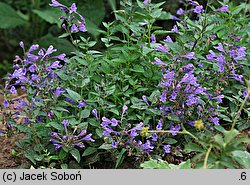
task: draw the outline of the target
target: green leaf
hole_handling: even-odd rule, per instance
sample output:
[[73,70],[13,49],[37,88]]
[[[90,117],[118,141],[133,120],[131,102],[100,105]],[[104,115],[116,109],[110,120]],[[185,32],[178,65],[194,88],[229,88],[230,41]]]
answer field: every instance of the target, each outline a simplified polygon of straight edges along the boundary
[[181,121],[179,117],[180,116],[178,116],[174,114],[169,114],[167,117],[168,119],[172,121],[179,122]]
[[126,151],[125,147],[124,149],[123,147],[117,158],[115,168],[116,168],[122,163],[124,156],[124,154]]
[[157,160],[151,159],[150,160],[145,162],[140,165],[140,167],[142,167],[144,169],[170,169],[169,164],[165,161],[161,160]]
[[140,73],[144,73],[145,71],[143,67],[139,65],[135,65],[133,69],[130,69],[130,71],[132,71]]
[[88,118],[90,115],[90,110],[89,109],[85,109],[81,111],[80,116],[81,119]]
[[235,129],[231,131],[226,131],[224,132],[225,138],[225,143],[227,143],[227,144],[231,142],[239,133],[240,132]]
[[116,0],[108,0],[108,2],[110,5],[113,11],[117,10],[116,9]]
[[0,28],[3,29],[7,29],[14,28],[21,25],[25,24],[26,22],[23,18],[19,16],[17,12],[10,6],[7,4],[0,2]]
[[234,159],[235,160],[244,168],[246,169],[250,169],[250,153],[249,153],[246,151],[236,151],[232,152]]
[[102,149],[107,150],[113,149],[112,145],[111,144],[107,144],[105,143],[101,145],[98,149]]
[[195,151],[198,152],[202,152],[202,153],[207,151],[205,150],[201,147],[198,145],[194,143],[188,143],[185,147],[185,152],[191,152]]
[[75,149],[70,150],[70,154],[75,158],[78,163],[79,163],[81,159],[80,153],[77,149],[73,148]]
[[58,156],[60,160],[61,159],[65,159],[67,157],[68,153],[63,149],[61,149]]
[[52,127],[58,130],[63,131],[64,129],[63,125],[60,123],[55,122],[51,122],[47,124],[46,127]]
[[191,163],[189,158],[188,160],[179,164],[179,169],[191,169]]
[[82,155],[83,157],[86,156],[90,155],[96,152],[97,150],[98,149],[93,147],[90,147],[86,148]]
[[62,169],[68,169],[68,164],[63,163],[63,164],[60,165]]
[[49,9],[45,9],[37,10],[35,9],[32,11],[40,17],[47,22],[51,24],[53,24],[57,23],[59,27],[61,25],[63,21],[58,19],[60,18],[58,17],[62,16],[63,12],[59,9],[55,8],[47,8]]
[[32,163],[36,164],[36,162],[34,156],[35,154],[33,150],[32,149],[28,149],[28,150],[24,152],[25,157],[29,159]]
[[70,98],[77,102],[82,99],[81,96],[81,95],[74,91],[69,89],[66,89],[67,93],[69,94]]

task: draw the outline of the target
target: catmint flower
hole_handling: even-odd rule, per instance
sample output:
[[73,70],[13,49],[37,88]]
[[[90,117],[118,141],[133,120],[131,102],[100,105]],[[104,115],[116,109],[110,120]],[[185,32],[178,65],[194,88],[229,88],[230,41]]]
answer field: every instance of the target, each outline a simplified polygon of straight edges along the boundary
[[37,68],[36,64],[32,64],[34,65],[31,65],[28,69],[31,73],[35,73]]
[[156,42],[156,37],[153,33],[151,36],[151,42],[152,44]]
[[148,1],[150,0],[144,0],[143,3],[144,4],[147,6],[152,6],[152,4],[148,4],[150,3]]
[[72,24],[71,29],[70,27],[71,32],[78,32],[78,29],[76,25],[74,24]]
[[219,118],[217,117],[213,117],[215,118],[210,118],[210,119],[215,125],[219,125]]
[[70,8],[70,12],[68,13],[73,14],[71,13],[76,12],[77,8],[75,3],[73,3]]
[[122,109],[122,114],[123,116],[126,112],[128,108],[125,104]]
[[29,52],[35,51],[35,50],[39,49],[39,45],[37,44],[35,44],[31,46],[28,51]]
[[113,148],[117,148],[118,147],[117,142],[113,140],[112,142],[112,146]]
[[165,102],[166,100],[166,95],[167,97],[166,92],[165,92],[161,94],[160,99],[161,102]]
[[10,90],[10,93],[13,94],[18,94],[16,89],[13,85]]
[[246,60],[245,55],[246,57],[246,47],[236,46],[232,48],[229,53],[231,57],[235,60]]
[[158,122],[157,127],[156,125],[156,130],[162,130],[162,125],[163,127],[162,123],[163,125],[163,120],[161,118]]
[[181,8],[180,7],[177,11],[177,15],[182,15],[184,12],[185,11]]
[[170,128],[171,132],[172,130],[172,136],[178,135],[177,134],[177,132],[180,131],[181,127],[180,128],[180,124],[176,125],[177,126],[171,125]]
[[142,99],[149,107],[149,104],[146,96],[144,95],[143,94]]
[[159,44],[157,48],[155,50],[165,53],[168,53],[169,55],[169,51],[167,47],[161,44]]
[[63,93],[66,91],[60,88],[61,87],[57,87],[54,93],[56,97],[58,97]]
[[164,156],[166,153],[170,153],[171,151],[171,145],[163,145],[164,152]]
[[55,7],[65,7],[65,6],[61,4],[57,1],[56,0],[51,0],[52,3],[48,5],[50,6]]
[[167,36],[166,39],[162,40],[165,42],[173,43],[173,42],[170,36]]
[[146,143],[142,144],[142,150],[146,152],[146,153],[150,153],[154,147],[149,140],[146,140]]
[[188,98],[186,101],[186,105],[189,106],[193,105],[198,103],[198,101],[200,98],[201,97],[196,97],[192,94],[190,94],[190,96],[189,94],[187,98]]
[[63,61],[66,62],[66,57],[65,59],[66,55],[67,54],[62,53],[62,54],[55,56],[54,56],[50,58],[55,58]]
[[3,106],[6,108],[8,108],[10,105],[8,101],[6,100],[3,101]]
[[152,137],[152,141],[157,141],[158,137],[157,133],[153,133],[151,137]]
[[239,75],[235,73],[235,70],[230,71],[232,72],[233,76],[232,78],[233,78],[238,81],[242,83],[243,83],[243,80],[242,80],[244,76],[243,75]]
[[68,132],[67,128],[69,123],[67,119],[66,121],[65,118],[61,123],[63,124],[66,132],[67,134]]
[[217,96],[212,98],[212,100],[216,100],[221,103],[222,103],[222,99],[224,98],[224,95],[219,95]]
[[82,21],[78,26],[79,31],[84,32],[88,31],[87,30],[85,26],[85,22]]
[[175,100],[177,96],[177,93],[173,91],[171,95],[170,101],[171,100]]
[[228,10],[228,5],[226,5],[222,6],[222,7],[215,10],[217,12],[225,12],[230,13],[229,8]]
[[66,101],[71,104],[76,104],[74,100],[71,99],[66,97],[65,100]]
[[82,100],[80,100],[78,105],[76,106],[79,108],[81,108],[87,106],[88,104]]
[[30,122],[29,118],[25,118],[24,120],[24,124],[29,124]]
[[202,5],[200,5],[196,6],[193,10],[193,12],[199,14],[203,12],[204,12],[203,7]]
[[209,54],[205,56],[207,57],[205,58],[209,61],[212,61],[216,59],[217,57],[217,55],[211,50],[209,50]]
[[172,29],[171,30],[171,31],[176,32],[178,32],[178,28],[177,25],[174,25]]
[[112,118],[111,121],[111,126],[117,126],[118,124],[118,120],[117,120],[114,118]]
[[165,66],[167,66],[164,62],[159,59],[160,58],[155,57],[154,60],[156,61],[152,62],[151,63],[151,64]]
[[100,119],[98,117],[98,113],[97,109],[94,109],[90,112],[97,118],[95,119]]
[[222,44],[220,43],[218,43],[218,46],[214,46],[215,50],[216,48],[217,50],[222,52],[225,53],[225,51]]
[[190,60],[195,59],[197,59],[193,56],[195,56],[195,52],[191,52],[187,54],[182,56],[184,58],[186,58]]
[[91,133],[87,135],[83,138],[78,141],[84,141],[82,140],[86,141],[89,141],[94,142],[95,140],[91,138],[92,134]]
[[224,71],[224,65],[222,64],[225,64],[225,57],[220,53],[216,60],[217,60],[217,63],[219,67],[218,72],[220,72],[220,73]]

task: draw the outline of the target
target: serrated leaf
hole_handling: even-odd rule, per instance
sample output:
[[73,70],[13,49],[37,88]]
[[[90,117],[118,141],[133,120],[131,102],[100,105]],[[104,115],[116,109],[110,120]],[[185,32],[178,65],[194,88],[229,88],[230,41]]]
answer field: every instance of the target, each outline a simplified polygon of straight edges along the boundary
[[179,116],[178,116],[174,114],[169,114],[167,117],[168,119],[172,121],[179,122],[181,121]]
[[79,163],[81,159],[80,153],[77,149],[73,148],[75,149],[70,150],[70,154],[75,158],[78,163]]
[[246,151],[236,151],[232,152],[234,158],[243,168],[250,169],[250,153],[249,153]]
[[194,143],[188,143],[185,147],[185,151],[188,152],[193,152],[194,151],[204,153],[202,152],[206,152],[206,150],[205,150],[201,147],[198,145]]

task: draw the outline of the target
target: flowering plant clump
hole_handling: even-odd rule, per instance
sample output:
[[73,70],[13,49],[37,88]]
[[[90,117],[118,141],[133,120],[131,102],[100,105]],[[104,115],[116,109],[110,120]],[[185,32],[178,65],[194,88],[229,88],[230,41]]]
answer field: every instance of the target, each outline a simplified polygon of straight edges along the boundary
[[[17,143],[18,147],[22,149],[24,156],[31,160],[34,165],[39,166],[69,168],[73,164],[80,168],[104,164],[114,164],[115,169],[127,161],[132,160],[135,168],[140,162],[142,167],[150,168],[151,162],[167,160],[167,164],[172,163],[181,168],[187,164],[196,168],[232,168],[245,167],[239,156],[245,155],[243,143],[250,140],[241,137],[240,131],[249,128],[249,101],[250,88],[249,79],[250,75],[249,64],[246,62],[249,58],[247,45],[249,32],[249,18],[235,12],[248,11],[241,5],[235,7],[221,3],[220,7],[214,7],[210,1],[205,5],[200,5],[197,1],[184,0],[174,16],[160,8],[164,3],[153,4],[150,0],[134,2],[130,0],[121,2],[121,9],[114,12],[115,20],[110,23],[103,23],[105,29],[101,31],[104,51],[99,51],[92,48],[97,42],[83,34],[87,32],[85,18],[78,13],[76,3],[67,6],[55,0],[52,0],[49,6],[62,9],[66,16],[59,17],[64,21],[61,26],[67,32],[59,37],[69,37],[76,48],[68,58],[64,53],[58,54],[56,49],[52,45],[45,49],[33,44],[27,51],[23,42],[19,42],[24,52],[24,57],[16,56],[13,72],[8,74],[4,90],[4,99],[0,109],[5,110],[4,119],[8,126],[26,134],[25,138]],[[167,29],[157,26],[158,21],[171,20],[173,24]],[[16,94],[21,89],[23,94],[13,99],[11,95]],[[83,32],[81,37],[78,32]],[[71,161],[76,160],[77,164]]]

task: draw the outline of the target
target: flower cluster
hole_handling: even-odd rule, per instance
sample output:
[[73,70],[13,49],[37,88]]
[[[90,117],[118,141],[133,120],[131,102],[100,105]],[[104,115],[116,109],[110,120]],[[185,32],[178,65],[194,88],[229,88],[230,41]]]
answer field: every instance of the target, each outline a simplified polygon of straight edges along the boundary
[[[62,11],[64,11],[67,15],[67,17],[63,16],[59,17],[67,23],[67,26],[64,23],[62,26],[62,28],[67,29],[67,27],[68,26],[69,26],[70,32],[85,32],[87,31],[86,27],[86,23],[84,17],[80,14],[77,11],[77,7],[75,3],[74,3],[69,7],[66,6],[62,4],[55,0],[52,0],[52,3],[50,4],[49,5],[53,7],[60,7]],[[80,20],[77,18],[78,16],[80,19]]]
[[52,142],[55,147],[56,151],[57,150],[62,147],[72,148],[75,147],[84,148],[85,146],[83,142],[90,141],[90,142],[94,142],[95,140],[91,138],[92,134],[87,134],[87,132],[86,130],[82,130],[79,134],[75,133],[77,132],[77,128],[76,126],[72,133],[71,134],[68,128],[69,126],[69,121],[67,120],[63,120],[61,123],[63,124],[65,133],[64,134],[57,132],[51,132],[50,135],[54,138],[49,141]]

